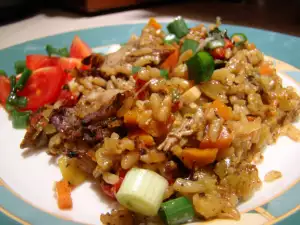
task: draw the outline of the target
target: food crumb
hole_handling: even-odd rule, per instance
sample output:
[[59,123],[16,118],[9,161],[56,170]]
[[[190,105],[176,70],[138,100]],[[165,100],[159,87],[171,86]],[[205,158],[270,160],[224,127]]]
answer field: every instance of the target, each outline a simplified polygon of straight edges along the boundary
[[271,182],[282,177],[282,173],[279,171],[273,170],[269,172],[264,176],[264,181],[267,182]]

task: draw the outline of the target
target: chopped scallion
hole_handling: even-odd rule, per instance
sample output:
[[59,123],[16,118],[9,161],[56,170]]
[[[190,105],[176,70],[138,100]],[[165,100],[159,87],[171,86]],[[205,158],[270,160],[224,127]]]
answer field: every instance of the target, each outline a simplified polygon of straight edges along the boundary
[[247,38],[245,34],[241,33],[234,33],[231,37],[232,42],[237,46],[244,44],[247,40]]
[[168,34],[164,39],[164,43],[167,44],[179,43],[179,39],[177,38],[175,34]]
[[133,168],[128,171],[123,181],[119,190],[116,195],[116,197],[119,203],[132,211],[137,212],[143,215],[150,216],[155,216],[157,213],[162,202],[164,193],[168,186],[168,182],[165,178],[154,172],[149,170],[137,168]]
[[160,76],[166,79],[169,79],[168,75],[168,71],[164,69],[161,69],[160,72]]
[[0,69],[0,76],[7,76],[7,73],[3,70]]
[[26,68],[25,68],[19,80],[17,81],[16,85],[16,89],[18,90],[22,90],[24,87],[32,72],[32,71]]
[[30,113],[31,112],[19,112],[15,110],[13,110],[11,114],[12,118],[12,123],[14,128],[19,129],[23,129],[27,127],[29,119]]
[[48,56],[55,55],[57,55],[63,57],[69,57],[69,52],[67,48],[55,48],[51,45],[46,45],[46,49]]
[[180,51],[181,53],[181,54],[190,49],[195,54],[198,48],[199,44],[199,42],[194,40],[188,39],[186,39],[183,43],[183,44]]
[[132,74],[134,74],[138,73],[141,68],[142,67],[138,67],[134,66],[132,68]]
[[218,40],[213,40],[207,43],[206,47],[211,50],[216,49],[214,48],[224,47],[225,45],[225,44],[224,40],[220,40],[222,39]]
[[170,33],[175,34],[177,38],[181,38],[186,35],[189,31],[189,30],[186,23],[182,17],[181,16],[177,16],[172,22],[167,25],[167,28]]
[[160,216],[167,225],[176,225],[183,224],[191,220],[194,216],[195,215],[192,203],[191,204],[190,200],[185,197],[180,197],[175,199],[162,203],[162,204],[160,208],[159,213]]
[[214,60],[212,56],[207,52],[202,51],[204,52],[199,52],[196,54],[186,62],[188,69],[189,80],[194,80],[196,84],[197,84],[204,81],[208,81],[212,75],[214,70]]
[[22,73],[26,67],[26,61],[22,60],[17,60],[19,61],[16,61],[14,65],[16,73],[17,74]]

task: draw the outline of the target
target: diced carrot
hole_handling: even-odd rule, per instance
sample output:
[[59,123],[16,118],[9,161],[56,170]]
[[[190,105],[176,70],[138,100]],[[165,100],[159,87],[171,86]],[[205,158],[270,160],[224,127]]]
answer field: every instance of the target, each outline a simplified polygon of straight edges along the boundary
[[56,182],[56,191],[57,195],[58,207],[61,209],[71,209],[72,207],[71,190],[71,188],[68,182],[69,181],[61,180],[63,181]]
[[273,68],[268,64],[266,63],[262,63],[264,64],[260,65],[259,69],[259,73],[262,75],[264,75],[268,76],[273,74],[274,72]]
[[212,148],[224,149],[230,147],[231,144],[233,139],[233,135],[229,133],[228,129],[224,126],[223,126],[219,136],[216,142],[211,141],[207,133],[204,138],[200,143],[200,147],[201,149]]
[[213,108],[216,110],[217,114],[225,120],[230,120],[232,117],[232,110],[231,108],[227,106],[219,100],[218,99],[214,101],[211,106]]
[[155,18],[150,18],[148,24],[149,25],[153,27],[158,30],[159,29],[163,28],[162,27],[161,24],[158,23]]
[[218,152],[218,148],[206,149],[188,148],[184,148],[182,152],[182,160],[185,165],[186,166],[191,169],[194,165],[199,166],[205,166],[209,164],[214,162],[216,158]]
[[94,161],[96,161],[95,152],[91,150],[90,149],[87,153],[88,156]]
[[171,115],[167,121],[165,123],[153,120],[146,124],[139,124],[139,127],[145,131],[149,134],[154,137],[161,137],[167,135],[175,119],[173,115],[171,113]]
[[169,71],[174,68],[177,64],[179,57],[179,47],[177,46],[175,46],[175,49],[173,53],[169,55],[167,59],[162,63],[160,67],[162,68],[160,69],[165,69]]
[[125,113],[124,118],[124,123],[128,126],[135,126],[139,123],[137,121],[138,115],[138,111],[134,109],[132,110],[130,110]]
[[128,134],[128,138],[133,140],[133,139],[137,138],[146,146],[153,146],[155,143],[153,137],[144,131],[145,130],[139,129],[137,129],[133,131]]
[[247,120],[250,121],[254,121],[256,117],[252,116],[247,116]]
[[247,47],[248,50],[254,50],[256,47],[257,46],[253,43],[249,43]]

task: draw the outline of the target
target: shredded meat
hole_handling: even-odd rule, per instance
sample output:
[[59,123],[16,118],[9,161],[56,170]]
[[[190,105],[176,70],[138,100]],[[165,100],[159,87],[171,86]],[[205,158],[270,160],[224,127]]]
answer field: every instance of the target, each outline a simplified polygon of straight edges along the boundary
[[33,126],[29,126],[24,137],[24,138],[21,143],[20,146],[21,149],[28,148],[38,149],[39,148],[46,147],[48,142],[48,138],[46,134],[41,130],[36,130]]
[[132,225],[134,224],[133,215],[129,210],[125,209],[121,209],[117,210],[112,210],[112,213],[102,214],[100,218],[102,223],[106,225]]
[[200,121],[203,117],[203,112],[201,108],[199,108],[193,117],[185,118],[180,127],[178,128],[173,129],[167,136],[165,140],[159,145],[158,150],[162,150],[166,151],[170,150],[173,146],[177,144],[183,136],[189,136],[193,134],[195,130],[191,129],[193,124],[200,124]]
[[80,155],[77,159],[79,160],[77,160],[77,164],[80,169],[84,171],[88,174],[92,174],[94,169],[96,168],[97,163],[93,161],[90,157],[85,154]]
[[96,53],[92,53],[91,55],[87,57],[82,60],[82,63],[86,65],[91,65],[91,68],[100,68],[101,66],[104,62],[105,61],[105,57],[103,55]]

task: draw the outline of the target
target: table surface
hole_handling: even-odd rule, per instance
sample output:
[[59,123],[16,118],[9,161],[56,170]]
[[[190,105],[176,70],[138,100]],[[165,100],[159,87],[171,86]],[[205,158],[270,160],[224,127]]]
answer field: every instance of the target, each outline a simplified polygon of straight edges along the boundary
[[213,22],[217,16],[221,16],[224,23],[234,24],[259,28],[300,36],[300,1],[296,0],[289,0],[289,5],[280,0],[248,0],[247,4],[210,1],[202,0],[203,1],[175,4],[167,4],[151,8],[130,10],[121,12],[117,12],[93,16],[85,16],[77,14],[52,10],[46,10],[19,21],[10,23],[0,26],[0,49],[29,40],[69,31],[107,25],[126,23],[143,22],[148,18],[153,16],[162,21],[168,18],[181,15],[188,19],[199,20],[207,22]]

